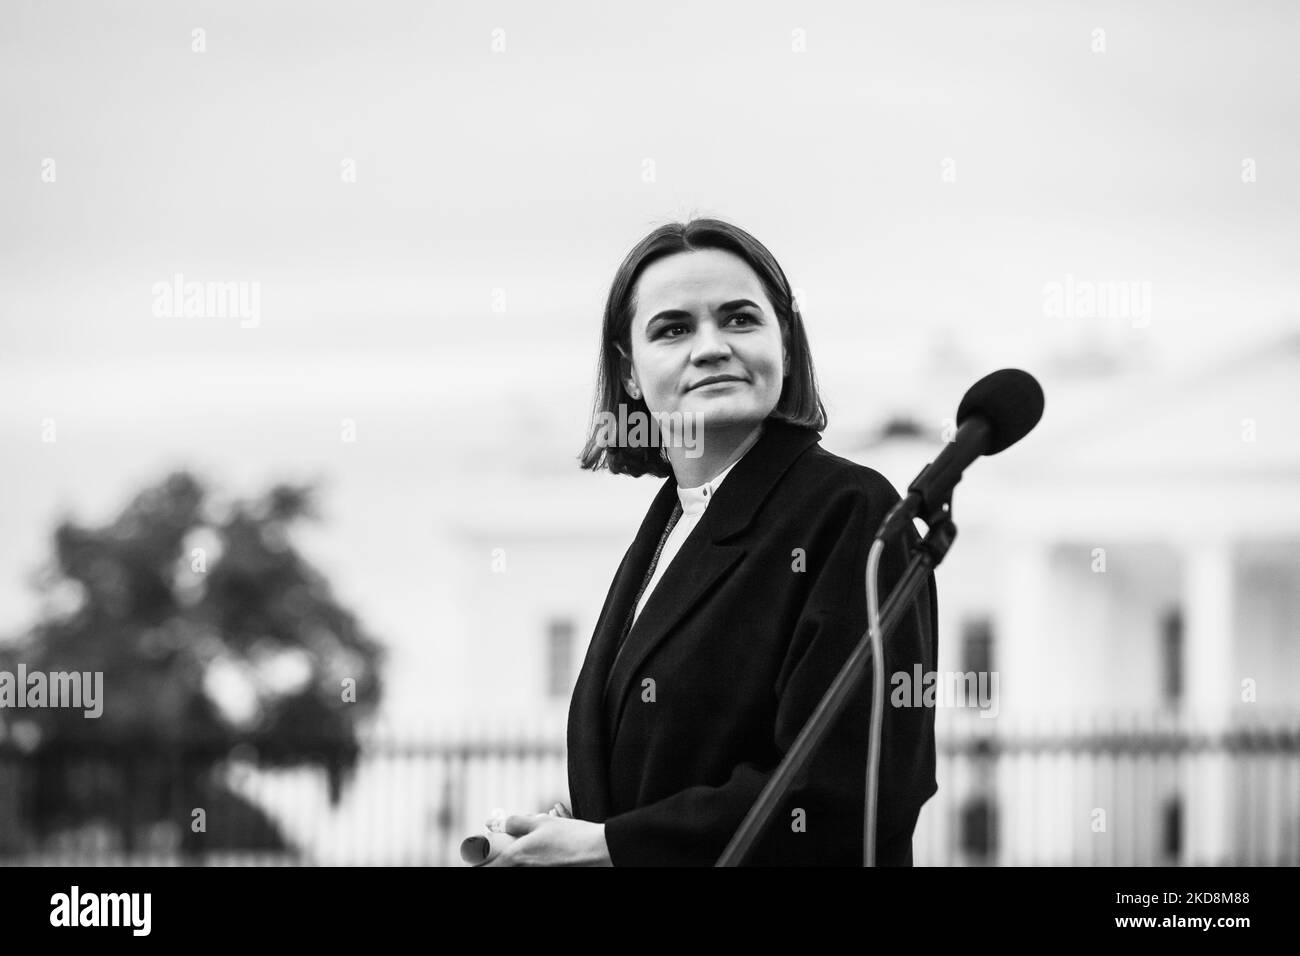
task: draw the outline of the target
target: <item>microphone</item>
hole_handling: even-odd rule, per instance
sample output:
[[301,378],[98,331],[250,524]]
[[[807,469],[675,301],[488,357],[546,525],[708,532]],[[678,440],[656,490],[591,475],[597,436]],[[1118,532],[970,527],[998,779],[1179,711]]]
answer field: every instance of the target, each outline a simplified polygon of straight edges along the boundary
[[950,497],[965,468],[980,456],[996,454],[1020,440],[1039,423],[1044,409],[1044,393],[1033,375],[1018,369],[1003,369],[988,374],[971,386],[959,404],[956,436],[932,462],[926,465],[908,487],[908,494],[895,505],[882,524],[876,538],[886,539],[896,534],[913,518],[920,514],[924,520],[935,514]]

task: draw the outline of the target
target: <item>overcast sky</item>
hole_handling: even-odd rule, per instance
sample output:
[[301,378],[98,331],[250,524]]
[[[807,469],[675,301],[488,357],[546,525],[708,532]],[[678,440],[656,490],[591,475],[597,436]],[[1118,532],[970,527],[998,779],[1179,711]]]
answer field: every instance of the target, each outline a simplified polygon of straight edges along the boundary
[[[389,633],[414,632],[421,609],[375,592],[394,569],[369,567],[352,544],[411,537],[397,516],[359,515],[350,503],[427,490],[474,422],[509,420],[508,403],[533,396],[571,459],[592,385],[602,307],[613,272],[634,241],[663,221],[696,213],[731,219],[766,242],[804,297],[804,316],[829,397],[851,418],[926,388],[917,371],[940,344],[971,356],[970,368],[1044,367],[1048,356],[1096,341],[1121,357],[1174,369],[1296,327],[1300,309],[1298,10],[1294,3],[515,3],[22,3],[0,9],[0,437],[7,465],[0,505],[0,634],[29,622],[32,609],[23,575],[42,553],[60,507],[102,520],[174,462],[203,462],[217,478],[253,489],[280,475],[321,471],[336,480],[332,533],[320,546],[342,590]],[[1044,284],[1068,280],[1150,283],[1150,324],[1045,316]],[[191,281],[259,283],[261,321],[156,317],[151,289],[179,273]],[[389,443],[365,465],[340,462],[336,425],[351,414]],[[38,439],[45,418],[58,422],[57,449]]]

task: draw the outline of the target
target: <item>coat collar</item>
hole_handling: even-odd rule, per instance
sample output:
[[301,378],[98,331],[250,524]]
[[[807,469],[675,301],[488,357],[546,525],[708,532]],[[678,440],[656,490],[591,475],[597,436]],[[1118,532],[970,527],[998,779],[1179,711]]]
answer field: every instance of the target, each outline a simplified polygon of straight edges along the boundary
[[617,728],[629,687],[647,656],[667,637],[675,626],[747,552],[745,546],[726,543],[747,529],[781,477],[806,449],[819,441],[820,434],[814,429],[768,418],[759,439],[736,464],[653,591],[627,637],[626,644],[612,669],[624,623],[677,498],[675,477],[668,477],[658,491],[617,575],[612,595],[593,642],[574,702],[570,746],[585,751],[577,756],[581,766],[596,770],[596,779],[571,780],[571,788],[585,787],[583,794],[571,794],[590,819],[603,820],[608,811],[608,744]]
[[[802,452],[821,438],[819,432],[811,427],[796,425],[778,419],[769,418],[764,423],[762,432],[752,448],[735,465],[709,505],[700,523],[708,525],[712,542],[719,544],[743,532],[749,525],[775,485]],[[670,477],[659,493],[669,502],[657,526],[662,530],[676,496],[676,480]]]

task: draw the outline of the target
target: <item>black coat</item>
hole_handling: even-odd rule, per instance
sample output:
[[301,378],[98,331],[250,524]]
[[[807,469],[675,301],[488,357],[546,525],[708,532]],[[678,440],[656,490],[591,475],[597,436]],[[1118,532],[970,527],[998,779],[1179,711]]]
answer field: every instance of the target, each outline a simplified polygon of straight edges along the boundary
[[[574,817],[604,823],[611,862],[618,865],[713,865],[866,628],[865,567],[873,532],[900,495],[882,474],[822,449],[817,431],[768,418],[759,438],[728,475],[651,594],[611,672],[621,631],[677,497],[675,478],[666,478],[616,573],[573,693],[568,720],[568,773]],[[861,865],[871,681],[869,672],[749,858],[749,863],[787,865]],[[922,804],[936,791],[933,708],[892,708],[886,699],[879,780],[878,865],[911,865],[911,834]],[[917,602],[886,643],[886,693],[892,672],[933,671],[937,660],[937,595],[932,573]],[[881,557],[879,593],[883,604],[919,538],[909,523],[905,542],[895,540]]]

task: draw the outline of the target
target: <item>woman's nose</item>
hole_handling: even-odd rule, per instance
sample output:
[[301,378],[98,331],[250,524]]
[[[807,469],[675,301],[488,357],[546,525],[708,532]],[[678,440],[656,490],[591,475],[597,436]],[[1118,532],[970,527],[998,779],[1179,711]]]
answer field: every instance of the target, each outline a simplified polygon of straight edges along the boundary
[[729,354],[729,348],[724,337],[715,323],[703,322],[699,327],[693,353],[693,360],[697,362],[704,361]]

